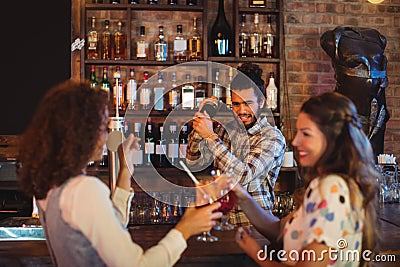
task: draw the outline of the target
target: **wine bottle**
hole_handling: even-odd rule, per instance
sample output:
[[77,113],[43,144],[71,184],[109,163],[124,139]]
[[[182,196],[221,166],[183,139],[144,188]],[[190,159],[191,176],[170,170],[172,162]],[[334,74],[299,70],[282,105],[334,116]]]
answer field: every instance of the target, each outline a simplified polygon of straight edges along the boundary
[[209,44],[211,48],[211,56],[233,56],[233,52],[234,42],[233,32],[226,18],[224,8],[224,0],[219,0],[219,4],[217,17],[211,29],[210,34]]
[[90,78],[90,86],[91,88],[95,88],[98,84],[97,80],[96,79],[95,66],[93,65],[91,65]]

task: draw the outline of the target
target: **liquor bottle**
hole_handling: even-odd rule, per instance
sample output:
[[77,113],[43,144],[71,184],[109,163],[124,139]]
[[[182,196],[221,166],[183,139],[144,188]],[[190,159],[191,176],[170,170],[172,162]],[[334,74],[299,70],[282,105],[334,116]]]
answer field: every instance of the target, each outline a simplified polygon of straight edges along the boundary
[[274,72],[270,72],[269,82],[267,88],[266,86],[267,102],[267,108],[272,109],[270,110],[274,111],[277,109],[278,105],[278,90],[275,84]]
[[130,74],[129,79],[127,83],[126,89],[126,93],[127,109],[136,110],[138,109],[137,96],[137,83],[134,77],[135,74],[134,69],[132,66],[130,69]]
[[114,4],[120,4],[120,0],[112,0],[111,3]]
[[167,148],[168,153],[168,157],[169,161],[172,166],[176,166],[178,164],[179,152],[179,142],[177,130],[177,126],[176,122],[172,122],[169,126],[170,134],[168,141]]
[[266,7],[266,0],[250,0],[249,3],[249,7]]
[[228,78],[229,82],[227,88],[226,86],[225,95],[225,103],[228,109],[231,109],[232,107],[231,92],[231,88],[230,86],[233,79],[233,69],[234,68],[230,67],[228,73]]
[[120,66],[117,66],[114,75],[115,82],[113,86],[113,102],[114,100],[113,108],[118,107],[119,110],[124,110],[125,95],[124,88],[124,82],[123,84],[121,73]]
[[111,32],[109,28],[109,24],[110,22],[109,20],[105,20],[104,23],[104,29],[102,33],[101,34],[101,59],[106,60],[110,60],[111,58],[111,51],[112,43]]
[[186,160],[187,149],[188,141],[188,130],[186,122],[181,125],[181,130],[179,136],[179,157],[184,163]]
[[90,86],[91,88],[95,88],[98,84],[97,80],[96,79],[95,66],[93,65],[91,65],[90,78]]
[[240,57],[245,57],[249,56],[249,51],[250,43],[249,39],[250,39],[249,35],[250,35],[246,22],[246,14],[241,14],[241,25],[239,31],[239,53]]
[[139,122],[135,122],[134,125],[134,136],[139,138],[141,139],[139,142],[139,149],[134,151],[133,156],[133,163],[135,167],[138,167],[143,165],[143,149],[141,133],[141,123]]
[[156,161],[156,166],[159,167],[164,168],[162,167],[167,167],[167,161],[168,163],[166,156],[166,141],[164,135],[164,128],[162,123],[160,124],[159,125],[159,133],[160,135],[158,140],[157,140],[155,152],[156,158],[155,163]]
[[262,47],[262,36],[261,31],[259,27],[259,15],[260,14],[256,13],[254,15],[254,23],[251,31],[250,38],[250,50],[251,56],[255,57],[259,57],[261,55]]
[[200,34],[197,28],[197,19],[195,16],[193,19],[193,26],[189,36],[188,42],[189,60],[194,61],[198,61],[202,60],[202,39]]
[[99,44],[98,33],[96,29],[96,18],[93,16],[90,21],[90,28],[87,34],[87,59],[99,59]]
[[139,4],[139,0],[130,0],[129,3],[132,4]]
[[163,75],[161,71],[159,71],[158,74],[158,81],[156,85],[155,85],[153,89],[154,95],[154,110],[163,111],[165,106],[164,104],[164,100],[165,84],[163,80]]
[[122,21],[118,21],[117,24],[117,29],[114,33],[113,52],[113,56],[114,60],[122,60],[126,59],[126,53],[127,39],[126,34],[122,29]]
[[155,144],[155,139],[153,129],[153,125],[149,117],[147,121],[147,126],[145,130],[145,165],[150,166],[152,165],[152,162],[154,162]]
[[174,61],[179,62],[183,62],[187,61],[187,54],[186,56],[187,48],[187,41],[182,32],[182,25],[180,24],[178,25],[177,26],[177,33],[174,39],[173,44],[173,51]]
[[168,4],[171,5],[177,5],[177,0],[168,0]]
[[274,57],[275,41],[276,35],[274,30],[272,26],[272,18],[269,14],[267,17],[267,23],[263,36],[263,56],[269,58],[270,58]]
[[[108,68],[109,67],[105,66],[103,67],[103,71],[101,83],[101,89],[102,89],[106,91],[108,95],[108,99],[110,105],[111,103],[111,94],[110,90],[111,86],[108,77]],[[111,109],[111,106],[110,107]]]
[[192,6],[196,6],[197,4],[197,0],[187,0],[186,3],[187,5]]
[[206,91],[204,87],[205,87],[205,84],[203,83],[204,79],[203,76],[198,76],[198,82],[196,83],[195,90],[195,108],[198,109],[200,104],[205,98],[206,95],[205,92]]
[[102,157],[99,163],[99,166],[104,167],[108,167],[108,150],[106,144],[104,144],[103,147],[102,153]]
[[186,74],[186,81],[185,85],[182,86],[182,109],[186,110],[190,110],[194,109],[194,87],[190,81],[190,73]]
[[211,56],[233,56],[234,43],[233,32],[226,18],[224,8],[224,0],[219,0],[219,4],[217,17],[212,27],[210,32],[209,45],[211,48]]
[[143,72],[144,78],[143,83],[140,90],[140,105],[142,110],[149,110],[150,108],[151,93],[151,89],[148,84],[149,74],[146,70],[144,73]]
[[169,110],[174,110],[179,109],[180,101],[180,89],[178,85],[177,84],[177,77],[176,72],[173,72],[172,77],[171,89],[169,92],[169,106],[168,104]]
[[155,41],[154,46],[155,60],[158,61],[165,61],[167,60],[168,46],[166,41],[165,40],[164,32],[164,28],[163,26],[159,26],[159,35],[157,40]]
[[219,102],[220,101],[222,96],[221,93],[221,86],[219,82],[219,68],[215,69],[215,80],[212,89],[212,96],[216,98]]
[[158,0],[148,0],[148,2],[147,0],[148,4],[158,4]]
[[138,60],[148,60],[149,50],[149,45],[145,37],[145,26],[140,26],[140,36],[137,42],[136,56]]

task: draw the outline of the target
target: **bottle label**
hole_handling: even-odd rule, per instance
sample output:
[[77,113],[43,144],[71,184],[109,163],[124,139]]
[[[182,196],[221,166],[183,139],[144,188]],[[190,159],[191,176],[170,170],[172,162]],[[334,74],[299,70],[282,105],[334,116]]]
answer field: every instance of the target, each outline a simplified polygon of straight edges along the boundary
[[155,56],[155,60],[158,61],[166,61],[167,59],[167,44],[156,44],[155,47],[156,54]]
[[166,145],[156,145],[156,151],[155,151],[157,155],[165,155],[166,153]]
[[127,100],[131,103],[129,104],[133,104],[134,100],[135,102],[137,98],[136,94],[137,90],[137,85],[136,81],[131,79],[128,83],[127,86]]
[[140,103],[143,105],[149,105],[150,103],[150,89],[148,88],[142,88],[141,90],[140,99]]
[[164,87],[154,87],[154,100],[155,104],[154,106],[154,110],[163,110],[164,108],[163,97],[164,91]]
[[170,100],[169,98],[170,104],[171,106],[176,107],[178,104],[178,99],[179,95],[177,91],[175,90],[171,90],[170,93]]
[[145,58],[147,57],[148,45],[147,43],[138,43],[137,46],[137,57],[140,58]]
[[179,157],[182,158],[186,158],[187,150],[187,144],[183,144],[183,143],[179,145]]
[[185,51],[187,48],[187,44],[186,40],[174,40],[174,51]]
[[194,107],[194,88],[190,86],[184,86],[182,89],[182,108],[185,109],[193,109]]
[[175,143],[177,144],[173,143],[175,144],[168,144],[168,157],[171,158],[178,158],[179,152],[179,144]]
[[150,142],[146,142],[145,145],[145,154],[154,154],[155,150],[155,144]]

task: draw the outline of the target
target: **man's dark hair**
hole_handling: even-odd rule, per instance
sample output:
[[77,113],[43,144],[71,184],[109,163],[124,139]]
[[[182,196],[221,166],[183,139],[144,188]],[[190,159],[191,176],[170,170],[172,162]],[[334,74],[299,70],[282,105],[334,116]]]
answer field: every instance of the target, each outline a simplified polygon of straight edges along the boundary
[[[236,69],[239,71],[232,81],[231,86],[231,90],[241,90],[251,88],[253,87],[258,99],[265,98],[265,81],[261,78],[263,71],[258,65],[250,62],[245,62]],[[254,83],[258,87],[254,88],[254,87]]]

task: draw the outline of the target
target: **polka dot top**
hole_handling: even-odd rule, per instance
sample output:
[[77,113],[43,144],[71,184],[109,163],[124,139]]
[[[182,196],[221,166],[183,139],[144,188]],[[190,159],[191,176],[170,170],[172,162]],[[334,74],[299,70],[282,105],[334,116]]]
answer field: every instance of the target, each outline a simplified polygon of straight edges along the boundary
[[[328,266],[337,266],[350,267],[359,266],[361,256],[362,233],[364,218],[364,210],[357,212],[353,210],[350,204],[350,196],[349,189],[345,181],[342,177],[335,175],[329,175],[329,176],[312,180],[305,193],[303,204],[286,223],[283,231],[283,240],[284,248],[288,260],[285,264],[294,265],[299,258],[301,258],[303,253],[307,259],[306,251],[300,252],[307,246],[314,241],[325,244],[332,249],[338,250],[326,253],[329,255],[329,262]],[[358,192],[352,192],[352,194],[361,194]],[[316,255],[316,259],[320,256],[321,255]]]

